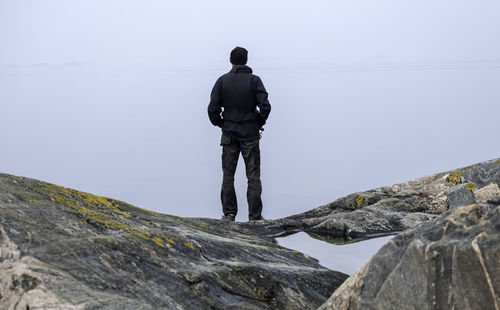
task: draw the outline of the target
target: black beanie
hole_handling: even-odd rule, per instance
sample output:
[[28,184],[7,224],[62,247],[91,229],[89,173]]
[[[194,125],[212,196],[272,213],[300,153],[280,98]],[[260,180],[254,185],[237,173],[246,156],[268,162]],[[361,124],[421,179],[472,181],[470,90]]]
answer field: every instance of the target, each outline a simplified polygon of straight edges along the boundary
[[247,63],[247,59],[248,51],[244,48],[240,47],[236,47],[231,51],[230,58],[230,62],[234,65],[244,65]]

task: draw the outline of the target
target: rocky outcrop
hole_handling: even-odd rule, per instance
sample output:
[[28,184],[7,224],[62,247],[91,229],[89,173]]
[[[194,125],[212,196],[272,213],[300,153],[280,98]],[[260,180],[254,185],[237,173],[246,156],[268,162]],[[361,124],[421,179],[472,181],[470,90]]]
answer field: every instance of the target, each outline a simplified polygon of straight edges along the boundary
[[231,225],[219,220],[181,218],[147,211],[120,201],[97,196],[31,179],[0,174],[0,309],[238,309],[313,309],[322,304],[348,276],[325,268],[314,259],[295,251],[280,247],[267,237],[254,233],[245,233],[226,228]]
[[363,267],[347,280],[343,284],[320,309],[341,309],[345,310],[368,309],[398,310],[403,309],[475,309],[479,310],[500,309],[500,196],[485,203],[459,207],[449,210],[437,218],[396,236],[390,241]]
[[[500,160],[491,160],[479,164],[369,191],[352,194],[307,212],[277,220],[246,223],[228,223],[224,221],[204,218],[184,218],[148,211],[117,200],[97,196],[36,180],[0,173],[0,309],[159,309],[313,309],[321,305],[347,279],[347,275],[324,268],[316,260],[298,252],[277,246],[274,237],[301,231],[328,242],[345,243],[347,239],[359,239],[398,232],[426,224],[393,239],[386,247],[380,259],[374,259],[349,279],[329,300],[336,310],[372,303],[368,296],[379,303],[385,291],[390,301],[390,291],[399,284],[404,293],[394,293],[404,299],[405,293],[420,291],[416,285],[400,285],[422,270],[410,269],[408,274],[400,273],[402,278],[392,278],[391,268],[397,270],[400,261],[407,259],[409,264],[423,265],[426,260],[438,260],[451,255],[434,242],[446,238],[470,237],[468,225],[479,227],[494,217],[493,204],[500,204]],[[480,267],[491,285],[479,287],[481,298],[487,298],[488,290],[497,296],[498,278],[491,252],[497,248],[489,234],[499,227],[492,225],[471,242],[474,256],[458,244],[452,251],[452,262],[461,268]],[[444,302],[443,295],[449,293],[454,303],[474,301],[458,295],[463,291],[433,287],[426,293],[432,305]],[[429,266],[428,281],[442,286],[439,275],[449,269],[439,269],[443,264]],[[467,274],[454,274],[445,281],[468,280]],[[471,265],[455,257],[463,250]],[[466,208],[479,208],[468,210],[476,216],[468,218]],[[418,235],[418,229],[428,229],[426,234]],[[497,297],[491,297],[492,304],[498,305]],[[375,277],[392,280],[375,281]],[[474,207],[460,207],[472,203]],[[411,239],[422,240],[412,244]],[[407,300],[416,303],[422,300]]]
[[344,243],[346,239],[358,239],[399,232],[416,226],[433,218],[449,209],[477,202],[483,202],[500,194],[500,159],[494,159],[459,169],[427,176],[410,181],[363,192],[355,193],[339,199],[329,204],[311,210],[304,213],[260,224],[262,230],[267,230],[267,235],[277,235],[300,231],[304,231],[313,237],[334,243]]

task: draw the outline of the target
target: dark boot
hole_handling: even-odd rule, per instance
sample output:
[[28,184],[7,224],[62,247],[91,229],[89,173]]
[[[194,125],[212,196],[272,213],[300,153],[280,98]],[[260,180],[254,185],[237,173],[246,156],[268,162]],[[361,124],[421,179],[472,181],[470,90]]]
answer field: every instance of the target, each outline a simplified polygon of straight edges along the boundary
[[235,222],[235,215],[233,214],[229,214],[222,216],[222,220],[226,220],[231,222]]
[[267,220],[261,216],[257,217],[259,218],[249,218],[250,223],[251,222],[254,221],[258,221]]

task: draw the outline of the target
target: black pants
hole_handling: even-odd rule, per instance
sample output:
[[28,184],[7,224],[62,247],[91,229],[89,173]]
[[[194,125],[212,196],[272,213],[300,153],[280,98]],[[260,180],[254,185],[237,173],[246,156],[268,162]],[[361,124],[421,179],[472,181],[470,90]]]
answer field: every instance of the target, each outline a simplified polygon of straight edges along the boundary
[[247,141],[238,141],[223,135],[221,140],[222,152],[222,159],[223,179],[221,193],[221,198],[224,215],[231,214],[237,214],[238,209],[236,195],[234,187],[234,177],[237,165],[240,152],[245,162],[246,174],[248,180],[247,197],[249,212],[249,219],[259,219],[262,211],[262,204],[261,197],[262,187],[260,177],[260,157],[259,140]]

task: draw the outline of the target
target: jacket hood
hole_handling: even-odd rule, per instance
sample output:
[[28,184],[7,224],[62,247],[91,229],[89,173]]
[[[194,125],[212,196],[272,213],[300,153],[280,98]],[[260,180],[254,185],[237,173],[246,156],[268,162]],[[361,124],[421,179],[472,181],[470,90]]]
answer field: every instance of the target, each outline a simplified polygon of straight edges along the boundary
[[246,65],[235,65],[231,70],[230,72],[237,73],[253,73],[253,70],[249,67]]

